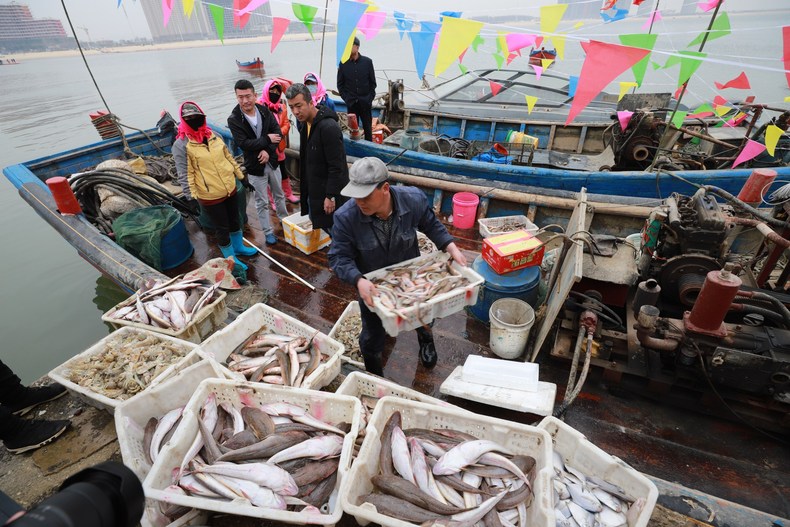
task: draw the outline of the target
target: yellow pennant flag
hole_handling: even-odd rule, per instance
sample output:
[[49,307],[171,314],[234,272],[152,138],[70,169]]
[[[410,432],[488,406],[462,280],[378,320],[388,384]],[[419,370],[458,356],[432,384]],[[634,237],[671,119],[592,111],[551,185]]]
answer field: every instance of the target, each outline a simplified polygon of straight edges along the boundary
[[191,18],[194,6],[194,0],[183,0],[183,11],[187,18]]
[[545,70],[555,61],[552,59],[541,59],[541,66],[545,72]]
[[638,87],[638,84],[635,82],[628,82],[624,81],[619,83],[620,87],[618,101],[622,99],[624,96],[630,89]]
[[478,35],[484,24],[480,22],[445,16],[440,31],[438,48],[434,76],[440,76],[453,62],[457,60],[461,53],[469,47]]
[[555,32],[568,6],[567,4],[557,4],[555,5],[542,6],[540,9],[540,32],[547,38],[551,38],[556,48],[557,44],[553,37],[549,37],[548,34]]
[[509,51],[506,40],[506,32],[497,30],[497,36],[496,40],[497,44],[497,51],[503,55],[503,56],[508,55]]
[[783,135],[784,131],[777,126],[773,125],[769,125],[766,130],[765,135],[765,143],[767,152],[772,156],[776,155],[775,154],[775,148],[779,138]]
[[557,35],[551,38],[558,57],[561,59],[564,59],[564,54],[566,39],[566,35]]
[[719,117],[727,113],[733,109],[724,105],[720,105],[715,107],[714,111]]
[[525,95],[526,100],[528,108],[528,114],[532,114],[531,113],[538,99],[537,97],[528,95]]
[[584,25],[583,22],[578,22],[574,25],[574,29],[578,29]]
[[784,102],[790,102],[790,96],[784,98]]

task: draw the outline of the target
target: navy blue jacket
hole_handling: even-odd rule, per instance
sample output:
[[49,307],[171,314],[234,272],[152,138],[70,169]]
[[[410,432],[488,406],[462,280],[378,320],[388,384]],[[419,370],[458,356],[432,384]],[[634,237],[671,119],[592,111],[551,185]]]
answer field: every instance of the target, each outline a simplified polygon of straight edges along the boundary
[[364,215],[354,201],[350,200],[337,210],[334,215],[334,226],[332,230],[332,241],[328,255],[329,265],[341,280],[354,285],[363,274],[419,256],[417,237],[418,230],[424,233],[442,250],[454,240],[444,226],[436,217],[424,192],[417,188],[404,186],[390,186],[395,205],[395,217],[388,247],[383,247],[380,232],[378,239],[374,230],[372,217]]
[[337,88],[342,98],[348,106],[353,106],[360,102],[369,107],[375,97],[375,93],[377,85],[376,81],[375,72],[372,60],[368,57],[360,55],[356,61],[350,58],[346,62],[342,63],[338,66],[337,80]]

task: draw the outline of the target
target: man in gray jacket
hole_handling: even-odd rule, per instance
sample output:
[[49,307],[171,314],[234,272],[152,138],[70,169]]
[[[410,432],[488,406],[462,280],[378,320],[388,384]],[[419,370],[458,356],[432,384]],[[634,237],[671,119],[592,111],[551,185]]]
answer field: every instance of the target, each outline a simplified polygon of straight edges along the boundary
[[[359,292],[362,324],[360,347],[367,371],[383,376],[381,353],[384,346],[386,334],[380,318],[367,307],[372,305],[376,290],[375,285],[364,277],[365,273],[419,256],[417,230],[427,235],[439,249],[446,251],[459,264],[466,265],[467,261],[444,226],[436,217],[424,192],[414,187],[391,187],[388,181],[388,170],[379,158],[369,157],[355,161],[349,172],[349,183],[340,194],[355,199],[346,203],[335,212],[331,244],[328,256],[330,266],[340,279],[355,286]],[[427,368],[436,365],[437,356],[431,331],[425,328],[417,328],[420,362]]]

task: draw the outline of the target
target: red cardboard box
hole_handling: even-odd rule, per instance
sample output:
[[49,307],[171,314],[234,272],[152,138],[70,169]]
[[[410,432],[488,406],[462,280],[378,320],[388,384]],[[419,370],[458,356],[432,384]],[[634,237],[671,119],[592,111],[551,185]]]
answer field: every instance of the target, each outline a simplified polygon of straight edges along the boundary
[[541,264],[545,250],[543,243],[533,235],[525,230],[519,230],[483,239],[482,257],[497,274],[504,274],[524,268]]

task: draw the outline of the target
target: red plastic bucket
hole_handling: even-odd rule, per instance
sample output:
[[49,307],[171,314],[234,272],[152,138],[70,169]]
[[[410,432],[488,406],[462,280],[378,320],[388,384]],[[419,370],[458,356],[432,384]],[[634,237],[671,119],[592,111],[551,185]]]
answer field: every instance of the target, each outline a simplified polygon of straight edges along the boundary
[[472,229],[476,220],[476,212],[479,201],[479,197],[475,194],[467,192],[458,192],[453,197],[453,221],[456,228],[463,229]]

